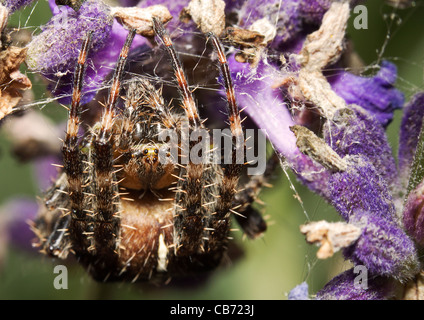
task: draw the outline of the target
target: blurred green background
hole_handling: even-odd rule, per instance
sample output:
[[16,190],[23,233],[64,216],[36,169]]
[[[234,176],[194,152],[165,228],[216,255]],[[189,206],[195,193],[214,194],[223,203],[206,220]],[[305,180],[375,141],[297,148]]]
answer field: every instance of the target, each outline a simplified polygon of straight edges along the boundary
[[[315,221],[323,219],[334,221],[339,219],[335,211],[319,198],[297,183],[290,173],[290,181],[281,169],[272,189],[266,189],[260,197],[266,204],[266,213],[269,217],[270,225],[264,237],[254,241],[237,239],[244,249],[244,256],[229,267],[217,271],[204,284],[194,287],[157,287],[129,284],[99,284],[90,279],[78,265],[68,265],[69,290],[55,290],[52,283],[57,274],[53,274],[53,267],[64,262],[50,260],[41,255],[27,253],[10,245],[8,250],[4,265],[0,267],[0,299],[96,299],[100,298],[125,299],[286,299],[289,291],[295,286],[304,281],[308,281],[310,293],[315,293],[330,279],[348,266],[343,260],[340,253],[325,261],[315,259],[316,247],[307,245],[299,230],[299,226],[309,220]],[[351,17],[348,32],[355,49],[366,65],[372,66],[383,58],[397,63],[399,75],[397,87],[405,93],[407,100],[414,93],[423,90],[424,74],[424,6],[422,1],[416,1],[415,6],[405,10],[392,9],[382,1],[373,0],[365,2],[368,12],[368,30],[354,30]],[[19,164],[10,155],[9,150],[10,144],[1,133],[0,138],[0,206],[15,197],[24,196],[35,198],[39,193],[36,185],[32,164]],[[33,30],[30,26],[38,26],[48,21],[50,16],[46,0],[39,0],[36,6],[27,7],[14,15],[9,25]],[[397,151],[397,133],[401,111],[397,111],[393,123],[389,126],[388,131],[394,150]],[[43,112],[56,119],[62,118],[66,115],[65,110],[54,104],[50,104],[44,107]],[[33,83],[38,99],[47,98],[43,94],[44,86],[35,78]],[[291,182],[301,198],[302,204],[295,198],[290,184]]]

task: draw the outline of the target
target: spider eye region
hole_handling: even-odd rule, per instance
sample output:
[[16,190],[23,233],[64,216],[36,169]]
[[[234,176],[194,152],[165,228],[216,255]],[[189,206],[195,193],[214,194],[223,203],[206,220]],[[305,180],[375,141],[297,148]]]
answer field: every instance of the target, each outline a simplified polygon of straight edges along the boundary
[[158,157],[159,151],[157,147],[145,147],[142,152],[143,156],[143,160],[148,163],[152,164],[158,161]]
[[176,167],[174,163],[168,160],[166,155],[161,155],[162,148],[167,146],[153,143],[141,144],[130,149],[131,158],[121,158],[123,162],[123,169],[119,174],[121,175],[117,178],[124,178],[120,186],[134,190],[158,190],[169,187],[173,183],[175,182]]

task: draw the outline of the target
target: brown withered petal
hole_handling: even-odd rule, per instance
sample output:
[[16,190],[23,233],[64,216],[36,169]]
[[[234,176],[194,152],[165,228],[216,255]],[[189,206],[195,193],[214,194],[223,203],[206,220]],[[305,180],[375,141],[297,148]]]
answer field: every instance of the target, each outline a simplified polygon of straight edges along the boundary
[[218,36],[222,34],[225,28],[225,2],[222,0],[192,0],[189,4],[183,11],[184,15],[189,15],[197,25],[200,30],[204,33],[211,32]]
[[22,97],[20,90],[30,89],[32,86],[31,82],[28,77],[20,72],[19,68],[26,56],[27,49],[11,46],[0,52],[0,89],[1,87],[0,96],[0,120],[12,112],[14,107],[18,104]]
[[154,33],[152,19],[154,17],[158,18],[165,24],[172,19],[172,16],[166,7],[162,5],[154,5],[149,7],[144,8],[132,7],[111,7],[111,13],[122,26],[129,29],[136,29],[136,32],[141,35],[147,37],[153,37]]
[[328,81],[322,73],[322,69],[338,60],[342,52],[346,29],[350,11],[349,6],[349,2],[333,2],[330,8],[324,16],[320,28],[308,36],[303,45],[301,52],[297,57],[297,61],[301,64],[297,84],[302,94],[306,100],[314,104],[327,119],[332,119],[337,110],[346,107],[345,100],[335,93],[332,89]]
[[325,221],[319,221],[317,222],[313,222],[299,226],[301,233],[306,235],[306,242],[313,244],[318,244],[320,248],[317,253],[317,257],[320,259],[325,259],[333,256],[333,254],[341,249],[349,246],[358,239],[361,234],[361,228],[355,226],[344,222],[336,222],[332,223]]

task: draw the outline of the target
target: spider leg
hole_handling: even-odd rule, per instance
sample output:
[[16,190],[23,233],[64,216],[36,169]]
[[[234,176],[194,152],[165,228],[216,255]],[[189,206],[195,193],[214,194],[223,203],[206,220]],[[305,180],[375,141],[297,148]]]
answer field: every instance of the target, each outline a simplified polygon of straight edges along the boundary
[[222,179],[218,187],[219,195],[216,206],[216,214],[212,216],[211,226],[212,232],[208,243],[210,250],[214,251],[224,247],[227,242],[228,233],[230,220],[229,219],[231,212],[235,212],[233,209],[233,204],[234,198],[237,192],[238,183],[241,172],[244,165],[245,151],[245,141],[241,123],[240,114],[236,101],[234,92],[234,88],[227,61],[222,45],[218,38],[210,32],[207,36],[212,42],[214,49],[218,56],[220,71],[224,81],[224,86],[226,91],[228,115],[229,116],[230,128],[232,135],[232,146],[231,163],[225,165]]
[[66,258],[69,252],[71,245],[71,241],[69,237],[69,229],[71,218],[68,207],[69,207],[69,197],[66,191],[67,186],[66,182],[67,178],[65,173],[62,173],[54,185],[47,191],[43,202],[40,206],[37,218],[31,226],[32,229],[39,239],[40,243],[36,244],[45,253],[53,257]]
[[165,47],[171,60],[174,70],[174,74],[178,84],[182,98],[182,107],[185,111],[191,127],[195,129],[203,127],[202,123],[201,123],[196,104],[195,104],[193,96],[189,88],[181,63],[175,50],[171,39],[168,33],[160,20],[154,17],[153,22],[155,32],[161,42]]
[[[180,172],[178,177],[175,200],[175,216],[174,220],[175,238],[175,246],[176,254],[180,256],[191,256],[197,253],[204,251],[203,241],[203,237],[205,230],[205,220],[206,208],[202,205],[207,171],[203,162],[195,163],[189,161],[186,166],[180,165]],[[189,127],[187,131],[181,130],[179,134],[188,134],[189,137],[193,132],[204,128],[199,116],[196,104],[190,90],[180,61],[174,48],[170,37],[160,20],[153,18],[155,32],[161,42],[165,47],[172,62],[175,77],[177,81],[182,99],[181,105],[185,112],[188,122]],[[200,141],[189,141],[189,150]],[[189,155],[185,154],[182,158]]]
[[[80,109],[81,93],[86,65],[86,60],[91,41],[91,32],[83,41],[74,75],[73,85],[72,102],[70,107],[66,133],[62,148],[63,160],[63,165],[67,180],[70,205],[70,221],[69,226],[73,250],[83,252],[92,245],[91,239],[88,235],[90,230],[89,219],[87,219],[86,205],[88,200],[85,195],[84,178],[84,156],[81,151],[78,139],[78,134],[80,123]],[[63,231],[67,217],[62,219],[65,220],[60,223]]]
[[113,165],[114,158],[113,127],[116,115],[115,107],[119,94],[123,73],[129,50],[135,34],[135,30],[131,30],[128,35],[125,43],[120,53],[113,77],[106,106],[101,119],[100,127],[96,129],[95,136],[93,143],[93,154],[90,160],[93,164],[94,177],[94,196],[96,200],[94,208],[94,231],[95,247],[97,254],[109,263],[114,264],[116,259],[119,244],[120,232],[120,220],[119,213],[120,207],[118,183]]
[[266,223],[262,216],[252,205],[256,199],[262,187],[266,185],[271,178],[274,172],[279,165],[279,159],[275,151],[267,161],[265,170],[262,175],[255,175],[250,177],[249,181],[247,181],[240,191],[236,194],[233,203],[233,208],[235,208],[239,214],[235,215],[235,219],[248,237],[252,239],[261,235],[267,228]]

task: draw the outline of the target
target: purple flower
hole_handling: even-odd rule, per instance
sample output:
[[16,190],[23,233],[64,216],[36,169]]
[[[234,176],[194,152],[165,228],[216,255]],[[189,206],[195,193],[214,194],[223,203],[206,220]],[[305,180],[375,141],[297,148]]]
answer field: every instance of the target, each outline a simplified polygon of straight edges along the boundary
[[309,300],[308,285],[306,282],[304,282],[302,283],[291,290],[288,295],[288,300]]
[[403,280],[410,278],[417,272],[419,263],[417,258],[416,251],[413,241],[405,234],[397,220],[394,203],[386,182],[383,178],[365,158],[360,156],[347,156],[349,168],[344,172],[339,172],[332,175],[329,181],[332,204],[346,221],[362,229],[362,234],[355,244],[345,249],[345,255],[357,264],[365,265],[370,272]]
[[375,216],[384,217],[391,219],[395,219],[395,208],[392,196],[389,191],[387,183],[377,171],[373,165],[364,157],[360,156],[348,156],[344,158],[348,161],[348,170],[332,174],[329,181],[330,195],[332,203],[345,220],[349,222],[351,217],[357,213],[365,211]]
[[[300,14],[306,22],[313,24],[319,24],[323,17],[330,7],[332,0],[302,0],[299,4],[299,8]],[[351,3],[351,7],[353,7],[362,0],[352,0]]]
[[[239,19],[238,24],[247,30],[256,24],[269,24],[268,28],[275,28],[275,39],[272,47],[278,47],[289,43],[297,38],[302,38],[305,34],[305,30],[310,31],[315,26],[319,25],[326,11],[329,9],[332,2],[331,0],[269,0],[263,1],[260,6],[256,0],[248,0],[244,1],[243,6],[239,4],[243,1],[232,1],[226,0],[227,8],[241,8],[237,11]],[[359,1],[354,1],[352,5],[357,2]]]
[[137,0],[119,0],[119,2],[122,6],[127,7],[131,7],[136,5],[141,1]]
[[[295,137],[288,127],[295,124],[287,107],[287,103],[282,100],[282,91],[274,87],[283,76],[280,72],[277,67],[264,60],[260,61],[258,67],[252,70],[248,64],[237,63],[233,54],[228,60],[234,81],[238,104],[246,108],[245,110],[260,128],[262,124],[266,124],[266,132],[270,141],[274,143],[274,148],[288,158],[294,158],[299,154],[297,150]],[[285,139],[280,139],[280,137],[285,137]]]
[[2,0],[2,5],[6,7],[9,11],[11,13],[15,12],[14,11],[18,10],[22,7],[27,5],[31,3],[34,0],[4,0],[3,2]]
[[374,77],[363,77],[354,75],[348,72],[343,72],[331,79],[333,90],[349,104],[356,104],[362,107],[375,117],[384,126],[388,125],[392,120],[394,110],[399,109],[403,106],[404,101],[404,97],[402,93],[394,87],[396,79],[397,69],[395,65],[386,61],[383,61],[379,71]]
[[353,105],[348,109],[343,109],[336,113],[332,121],[328,123],[324,130],[325,139],[330,146],[342,157],[349,155],[360,155],[365,156],[378,172],[378,175],[382,176],[384,180],[394,185],[397,183],[397,170],[395,160],[384,129],[376,117],[368,110],[356,107]]
[[[106,77],[113,69],[128,32],[117,22],[112,17],[109,6],[98,0],[87,0],[76,13],[72,8],[64,6],[58,7],[50,1],[54,16],[43,28],[41,33],[33,38],[28,45],[28,51],[27,62],[30,69],[43,75],[49,82],[48,88],[54,96],[59,97],[61,103],[70,103],[70,95],[72,88],[72,78],[82,41],[89,31],[93,32],[88,64],[83,92],[87,93],[81,102],[85,103],[91,100],[101,86]],[[133,48],[146,43],[145,39],[141,37],[136,37],[133,43]]]
[[[89,31],[93,31],[92,42],[92,46],[90,49],[90,57],[103,48],[109,39],[113,24],[113,20],[108,6],[98,1],[91,0],[84,2],[78,13],[69,7],[63,6],[58,10],[54,10],[55,16],[43,27],[43,31],[38,35],[34,37],[28,45],[28,52],[27,61],[28,65],[31,70],[41,74],[49,80],[49,88],[55,96],[70,93],[71,89],[73,70],[76,64],[79,50],[83,39]],[[90,63],[87,73],[88,83],[95,82],[101,82],[103,73],[100,70],[100,80],[97,76],[98,74],[98,68],[94,68]],[[67,103],[69,98],[62,101]]]
[[78,13],[66,6],[62,6],[56,15],[43,27],[43,31],[33,39],[28,45],[28,57],[27,62],[31,69],[46,76],[51,74],[66,73],[75,66],[78,55],[78,51],[81,46],[82,41],[88,32],[93,31],[91,47],[90,51],[93,53],[103,48],[109,38],[113,22],[109,7],[99,1],[91,0],[84,2]]
[[302,1],[284,0],[268,0],[258,5],[257,1],[250,0],[245,2],[240,11],[239,17],[241,25],[243,28],[247,29],[259,21],[263,19],[268,23],[276,28],[275,33],[278,43],[285,43],[292,39],[302,31],[302,20],[300,16],[299,5]]
[[308,1],[300,1],[300,7],[299,9],[302,15],[306,21],[316,24],[319,24],[321,21],[325,12],[329,9],[331,4],[331,0],[310,0]]
[[264,129],[266,134],[276,151],[282,155],[293,170],[299,174],[299,178],[311,189],[323,195],[327,195],[327,189],[328,173],[319,165],[300,152],[296,145],[296,138],[289,128],[296,124],[292,117],[287,105],[283,98],[283,93],[280,88],[274,87],[284,76],[277,67],[264,60],[259,62],[257,68],[251,69],[249,65],[237,63],[233,55],[228,58],[235,85],[235,90],[238,103],[257,125],[259,128]]
[[360,276],[360,269],[356,273],[354,268],[346,271],[337,276],[327,283],[324,288],[317,293],[316,298],[318,300],[383,300],[388,299],[394,296],[394,289],[395,287],[393,281],[388,281],[388,279],[384,277],[375,276],[368,274],[367,278],[361,278],[367,282],[359,282]]
[[355,265],[364,265],[370,273],[385,276],[389,276],[397,280],[404,281],[410,279],[419,272],[419,263],[415,246],[411,238],[409,238],[397,222],[392,219],[374,215],[369,212],[355,213],[348,222],[362,229],[362,234],[356,242],[351,246],[345,249],[344,253],[346,257],[353,261]]
[[[389,298],[387,294],[381,295],[381,288],[393,283],[393,279],[404,282],[414,277],[421,269],[416,246],[424,245],[423,216],[424,190],[422,181],[411,190],[403,207],[404,196],[407,192],[405,182],[398,184],[399,176],[405,180],[411,172],[410,168],[415,154],[415,161],[421,161],[423,155],[415,153],[423,151],[417,147],[422,126],[423,112],[422,94],[416,94],[406,106],[400,129],[400,148],[398,177],[390,177],[384,170],[393,171],[393,162],[390,157],[383,134],[364,117],[358,117],[346,127],[338,122],[332,123],[333,131],[333,146],[336,151],[350,161],[356,157],[356,165],[344,172],[334,173],[330,180],[332,203],[346,220],[362,229],[362,234],[356,243],[344,250],[344,255],[358,265],[365,265],[368,271],[378,278],[379,287],[366,292],[350,290],[344,276],[338,277],[329,283],[316,297],[324,299],[331,298]],[[408,180],[415,181],[416,177],[411,176]],[[360,121],[364,126],[361,131]],[[337,136],[342,133],[342,140]],[[401,202],[396,206],[396,201]],[[362,156],[351,156],[355,154]],[[402,220],[397,219],[401,216]]]

